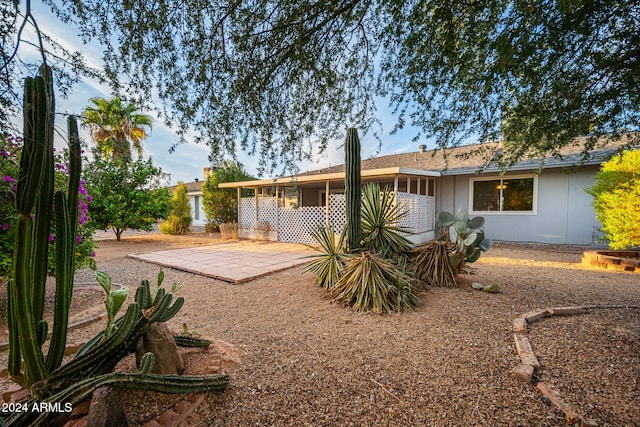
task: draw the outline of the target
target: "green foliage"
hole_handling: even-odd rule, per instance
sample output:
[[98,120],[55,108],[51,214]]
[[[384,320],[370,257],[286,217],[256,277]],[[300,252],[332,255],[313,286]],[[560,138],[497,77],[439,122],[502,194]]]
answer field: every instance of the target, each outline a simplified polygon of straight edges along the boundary
[[305,270],[314,272],[321,287],[327,289],[332,298],[350,304],[358,311],[372,310],[377,313],[407,310],[419,305],[420,301],[415,295],[413,290],[417,284],[412,272],[408,269],[406,252],[412,246],[407,239],[398,233],[407,232],[395,222],[402,218],[401,207],[396,205],[392,194],[387,190],[381,192],[378,184],[368,184],[365,188],[361,204],[362,238],[361,254],[348,253],[345,240],[346,229],[341,233],[338,242],[335,241],[335,233],[331,227],[314,230],[312,235],[320,247],[312,247],[320,252],[314,261],[307,266]]
[[151,159],[126,162],[122,160],[106,161],[98,155],[88,166],[86,172],[88,189],[93,196],[93,200],[89,208],[90,220],[96,229],[111,229],[115,232],[117,240],[120,240],[122,232],[127,229],[137,229],[149,231],[158,220],[168,217],[171,193],[162,183],[166,176],[160,168],[154,166]]
[[[23,138],[9,135],[0,135],[0,276],[8,277],[12,269],[15,233],[18,216],[16,205],[16,193],[20,159],[21,159]],[[87,214],[88,206],[92,200],[92,196],[86,192],[85,181],[81,179],[78,186],[78,224],[76,232],[76,247],[75,268],[80,269],[88,267],[95,268],[94,254],[95,244],[93,237],[94,230],[87,222],[88,218]],[[69,150],[54,151],[53,157],[54,165],[54,190],[67,192],[69,181]],[[56,228],[55,221],[52,217],[49,233],[49,243],[47,271],[49,275],[55,275],[56,267]]]
[[139,157],[143,156],[141,143],[147,136],[146,128],[151,128],[152,118],[147,115],[137,113],[138,107],[132,103],[124,104],[119,97],[108,100],[97,97],[90,99],[94,106],[86,107],[83,113],[83,124],[89,131],[92,138],[96,144],[99,152],[103,155],[104,159],[131,161],[131,146],[135,149]]
[[321,253],[312,257],[317,258],[305,267],[305,271],[310,271],[316,274],[316,280],[322,288],[329,289],[338,281],[341,272],[347,260],[343,238],[345,233],[341,233],[338,242],[336,242],[334,229],[330,226],[326,228],[322,227],[311,232],[312,236],[319,246],[309,246]]
[[180,235],[184,235],[188,233],[192,221],[191,210],[191,206],[189,202],[187,186],[183,183],[179,182],[173,194],[170,204],[170,211],[166,221],[161,223],[159,227],[160,231],[165,234]]
[[475,217],[470,220],[467,210],[463,208],[459,208],[455,216],[448,212],[443,211],[439,213],[436,223],[436,231],[443,227],[448,227],[448,237],[451,242],[455,244],[455,249],[453,254],[448,258],[455,274],[459,273],[463,270],[466,263],[471,263],[477,261],[482,253],[490,249],[492,242],[490,239],[486,239],[482,228],[485,222],[484,217]]
[[[244,170],[242,164],[230,161],[224,161],[217,164],[203,185],[202,190],[202,197],[203,209],[206,215],[208,224],[214,227],[218,227],[223,223],[237,222],[237,191],[234,189],[222,189],[217,187],[219,183],[244,181],[256,179]],[[247,190],[242,190],[241,196],[247,196]]]
[[383,258],[397,259],[410,249],[412,244],[402,233],[411,234],[409,230],[398,225],[398,223],[407,213],[401,205],[396,204],[395,198],[387,187],[382,192],[378,183],[369,183],[364,188],[361,206],[363,240],[363,246],[366,250],[376,253]]
[[[315,152],[306,140],[323,149],[329,141],[336,140],[345,122],[363,131],[377,130],[375,97],[386,96],[397,115],[397,130],[413,124],[421,130],[419,137],[434,137],[441,146],[450,146],[477,134],[482,141],[501,139],[512,142],[511,161],[529,151],[554,153],[577,135],[598,135],[638,129],[640,123],[637,44],[640,30],[638,2],[610,0],[595,2],[542,0],[531,3],[508,0],[501,2],[426,0],[409,2],[398,0],[356,1],[236,2],[184,0],[178,7],[158,2],[118,3],[95,0],[64,1],[62,7],[52,2],[51,9],[66,23],[76,24],[82,40],[95,39],[103,45],[106,74],[117,92],[126,86],[116,81],[120,76],[137,99],[148,99],[150,93],[158,93],[163,104],[159,109],[184,136],[191,131],[211,146],[212,157],[218,159],[242,149],[260,155],[262,166],[269,167],[282,160],[287,166]],[[68,72],[92,73],[77,57],[44,39],[45,48],[54,53],[49,60]],[[7,20],[2,22],[2,58],[9,58],[19,37],[14,36],[27,12],[18,19],[10,6]],[[2,106],[12,106],[15,73],[0,73]],[[194,40],[207,40],[206,55]]]
[[346,231],[346,246],[350,252],[355,252],[359,250],[362,238],[361,199],[361,179],[360,142],[356,128],[348,128],[345,144],[345,179],[346,219],[345,229]]
[[358,311],[366,311],[370,310],[376,313],[391,312],[410,310],[421,303],[413,292],[413,285],[414,279],[397,266],[373,253],[365,251],[358,255],[349,255],[349,261],[345,267],[338,281],[329,290],[330,296],[336,300],[349,304]]
[[598,220],[602,225],[602,230],[612,249],[623,249],[640,246],[640,150],[632,149],[624,152],[601,165],[601,170],[596,177],[596,183],[586,191],[594,197],[594,209]]
[[105,301],[105,306],[108,318],[106,327],[104,332],[104,336],[107,337],[113,332],[115,325],[115,317],[127,298],[128,293],[128,289],[124,286],[118,289],[112,290],[112,285],[111,278],[106,274],[96,270],[95,275],[97,280],[104,290],[106,294]]

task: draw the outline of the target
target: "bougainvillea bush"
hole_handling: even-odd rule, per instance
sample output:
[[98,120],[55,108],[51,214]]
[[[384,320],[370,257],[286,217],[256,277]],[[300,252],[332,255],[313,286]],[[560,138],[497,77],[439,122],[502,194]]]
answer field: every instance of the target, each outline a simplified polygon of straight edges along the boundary
[[[22,148],[22,138],[11,135],[0,135],[0,272],[0,276],[6,277],[10,274],[12,264],[17,213],[15,206],[16,181],[19,170],[19,165]],[[92,201],[92,196],[86,192],[86,183],[83,179],[80,184],[78,203],[78,226],[76,238],[76,270],[88,267],[95,268],[94,255],[95,243],[93,239],[94,230],[88,222],[88,206]],[[55,190],[66,189],[68,176],[68,155],[67,150],[55,152]],[[49,239],[50,243],[48,270],[49,274],[55,275],[55,264],[54,260],[55,252],[56,234],[55,225],[52,221]],[[55,206],[51,206],[54,211]]]

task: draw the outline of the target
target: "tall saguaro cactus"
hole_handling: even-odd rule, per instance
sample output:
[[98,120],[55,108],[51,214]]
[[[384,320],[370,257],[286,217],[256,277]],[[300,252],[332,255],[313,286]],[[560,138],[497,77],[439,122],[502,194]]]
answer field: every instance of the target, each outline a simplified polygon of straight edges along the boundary
[[345,184],[347,240],[346,241],[349,251],[358,251],[362,238],[361,215],[361,177],[360,142],[356,128],[348,128],[345,144]]

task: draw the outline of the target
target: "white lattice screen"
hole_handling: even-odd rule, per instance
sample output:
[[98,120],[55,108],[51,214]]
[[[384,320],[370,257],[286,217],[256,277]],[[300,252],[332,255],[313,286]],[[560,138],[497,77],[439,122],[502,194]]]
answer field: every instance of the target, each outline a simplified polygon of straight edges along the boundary
[[245,197],[240,199],[240,204],[238,224],[240,229],[254,229],[255,227],[256,216],[255,215],[255,197]]
[[330,206],[330,223],[333,227],[335,233],[341,233],[343,230],[346,223],[346,199],[344,194],[339,194],[331,193],[329,198]]
[[[278,230],[278,240],[286,242],[315,243],[310,235],[310,231],[326,225],[326,208],[322,206],[306,206],[298,208],[277,207],[277,197],[258,197],[258,225],[260,229]],[[400,221],[400,225],[409,229],[416,233],[422,233],[433,229],[433,223],[435,204],[434,197],[397,192],[397,203],[410,213]],[[346,222],[345,207],[346,203],[345,194],[330,194],[329,198],[330,204],[329,220],[336,233],[341,233]],[[256,201],[254,197],[240,199],[239,227],[245,229],[254,229],[256,224]]]
[[277,197],[258,197],[258,225],[259,229],[264,230],[274,230],[278,229],[277,206]]
[[296,242],[301,243],[314,244],[315,242],[310,233],[312,230],[325,225],[325,208],[321,206],[306,206],[297,209],[289,208],[280,208],[279,220],[280,224],[278,235],[278,240],[285,242]]
[[399,225],[409,229],[416,233],[422,233],[433,229],[433,221],[435,205],[434,197],[401,192],[397,192],[396,197],[397,203],[402,206],[403,211],[407,211],[410,213],[400,220]]

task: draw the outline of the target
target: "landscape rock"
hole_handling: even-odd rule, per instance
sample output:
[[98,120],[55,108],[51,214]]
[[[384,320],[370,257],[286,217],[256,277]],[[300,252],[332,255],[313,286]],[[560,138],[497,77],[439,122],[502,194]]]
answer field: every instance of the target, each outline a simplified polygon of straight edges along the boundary
[[93,393],[89,409],[89,413],[87,419],[87,427],[128,427],[129,425],[124,404],[119,394],[116,389],[108,386],[104,386],[96,389]]
[[140,338],[136,348],[136,365],[139,367],[142,356],[148,352],[154,353],[155,358],[155,362],[153,367],[150,372],[155,374],[168,375],[172,375],[181,374],[184,370],[184,363],[179,351],[172,334],[164,323],[157,322],[152,324],[148,331]]

